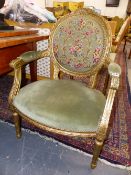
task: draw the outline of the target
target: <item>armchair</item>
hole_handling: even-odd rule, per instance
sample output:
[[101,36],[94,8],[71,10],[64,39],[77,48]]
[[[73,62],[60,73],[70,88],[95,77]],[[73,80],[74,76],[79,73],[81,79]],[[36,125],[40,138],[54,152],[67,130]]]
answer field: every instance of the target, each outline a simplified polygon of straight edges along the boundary
[[[97,75],[104,64],[106,64],[111,45],[111,32],[104,18],[91,10],[87,9],[80,9],[65,16],[58,21],[51,33],[49,41],[49,49],[42,51],[31,51],[23,54],[18,58],[10,63],[10,65],[14,70],[15,74],[14,81],[9,97],[9,103],[13,112],[13,116],[16,129],[16,134],[17,138],[21,138],[21,131],[20,124],[21,118],[46,131],[63,135],[78,137],[95,137],[94,150],[91,164],[91,168],[95,168],[106,137],[114,98],[119,85],[119,77],[121,73],[121,69],[119,65],[112,63],[107,67],[111,78],[111,82],[107,97],[106,97],[99,91],[95,89],[95,82],[97,78]],[[33,61],[48,56],[51,58],[52,70],[51,72],[52,80],[43,80],[37,81],[20,88],[21,84],[21,70],[23,66]],[[60,71],[64,72],[72,76],[85,77],[89,76],[93,79],[92,84],[93,89],[85,86],[81,83],[74,80],[59,80],[59,73]]]

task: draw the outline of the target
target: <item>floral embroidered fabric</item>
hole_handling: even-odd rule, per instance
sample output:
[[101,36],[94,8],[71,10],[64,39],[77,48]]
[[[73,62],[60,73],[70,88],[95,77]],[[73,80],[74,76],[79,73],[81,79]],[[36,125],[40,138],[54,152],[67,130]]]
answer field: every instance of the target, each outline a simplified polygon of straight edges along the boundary
[[55,30],[53,37],[53,49],[54,55],[59,64],[66,69],[70,71],[80,72],[83,73],[88,71],[93,67],[99,63],[103,57],[106,49],[107,43],[107,28],[101,25],[105,25],[103,21],[99,22],[97,18],[94,17],[96,16],[78,14],[80,15],[78,17],[77,15],[66,18],[59,24]]

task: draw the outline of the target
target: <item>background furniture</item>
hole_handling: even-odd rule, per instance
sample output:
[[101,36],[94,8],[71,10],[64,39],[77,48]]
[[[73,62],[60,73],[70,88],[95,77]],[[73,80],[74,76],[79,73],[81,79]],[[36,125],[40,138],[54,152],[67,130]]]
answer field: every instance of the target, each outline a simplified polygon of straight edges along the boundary
[[[4,21],[4,14],[0,13],[0,30],[11,30],[15,28],[12,26],[8,26]],[[5,0],[1,0],[0,3],[0,9],[4,6]]]
[[119,1],[121,0],[106,0],[106,6],[109,7],[115,7],[119,6]]
[[127,19],[126,19],[121,27],[121,28],[118,34],[114,40],[113,41],[112,46],[112,50],[110,54],[110,58],[112,62],[114,62],[116,55],[118,49],[122,41],[126,35],[128,31],[129,26],[131,21],[131,17],[129,17],[131,16],[127,17]]
[[111,18],[111,21],[116,21],[117,22],[116,31],[116,37],[120,29],[124,22],[124,19],[117,16],[113,16],[115,17]]
[[[14,21],[8,20],[5,21],[10,25],[12,25],[17,27],[19,27],[17,26],[22,27],[22,26],[26,28],[35,28],[37,29],[39,34],[42,35],[46,35],[46,36],[48,35],[49,37],[50,32],[52,29],[55,23],[44,23],[40,25],[37,26],[36,24],[25,22],[27,23],[22,24]],[[37,72],[38,78],[46,77],[50,77],[50,58],[46,59],[45,61],[45,59],[41,59],[37,61]],[[48,39],[46,39],[44,40],[39,41],[35,44],[38,46],[36,46],[38,51],[47,49],[48,45]],[[26,69],[26,73],[29,74],[30,74],[29,66],[27,64]]]
[[[124,52],[125,50],[127,42],[128,43],[130,43],[131,45],[131,23],[130,21],[130,25],[127,33],[125,37],[125,41],[123,49]],[[130,47],[128,58],[129,60],[131,57],[131,49]]]
[[116,38],[115,37],[117,24],[117,21],[108,21],[109,24],[111,28],[112,34],[112,39]]
[[127,15],[130,15],[131,13],[131,0],[127,0],[130,2],[128,2],[127,11]]
[[[124,49],[122,50],[126,50],[125,49],[127,42],[131,44],[131,37],[126,37],[125,40]],[[128,59],[131,59],[131,47],[129,51]]]
[[[35,30],[15,30],[13,31],[1,31],[0,34],[0,75],[1,75],[8,72],[12,70],[9,66],[9,62],[14,59],[15,59],[21,54],[26,51],[29,51],[36,50],[36,42],[42,40],[48,39],[49,36],[39,35],[36,33],[39,31]],[[36,65],[30,64],[32,74],[30,75],[37,77],[35,76],[36,70]]]

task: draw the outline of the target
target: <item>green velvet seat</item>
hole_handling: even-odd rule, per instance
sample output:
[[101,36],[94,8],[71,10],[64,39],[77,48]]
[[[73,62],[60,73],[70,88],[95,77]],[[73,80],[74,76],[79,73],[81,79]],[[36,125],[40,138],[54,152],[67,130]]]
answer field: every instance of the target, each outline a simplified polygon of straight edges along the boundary
[[22,88],[19,93],[15,98],[13,103],[15,107],[25,115],[38,122],[54,128],[68,131],[83,132],[89,132],[89,131],[93,132],[97,130],[99,120],[102,115],[104,108],[106,99],[104,95],[99,91],[95,90],[85,87],[82,83],[71,80],[56,80],[52,81],[48,80],[42,80],[33,83]]

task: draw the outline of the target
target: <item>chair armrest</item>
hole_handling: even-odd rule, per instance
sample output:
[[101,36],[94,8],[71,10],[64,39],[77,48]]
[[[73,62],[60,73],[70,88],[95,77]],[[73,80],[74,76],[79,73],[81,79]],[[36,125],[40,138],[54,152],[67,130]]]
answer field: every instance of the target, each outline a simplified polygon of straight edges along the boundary
[[12,103],[14,98],[18,93],[20,89],[22,76],[22,66],[23,66],[30,63],[31,62],[39,59],[45,57],[50,56],[48,50],[43,50],[45,51],[31,51],[21,54],[18,58],[13,60],[10,62],[10,66],[14,69],[14,80],[13,85],[10,92],[8,100],[10,107],[13,107]]
[[48,50],[43,50],[45,51],[29,51],[22,54],[18,57],[17,58],[17,59],[12,60],[9,65],[11,65],[9,66],[15,69],[23,66],[24,65],[28,64],[33,61],[40,59],[44,57],[50,56],[50,55]]
[[110,63],[108,67],[108,71],[110,75],[111,78],[111,82],[110,89],[118,89],[119,85],[119,78],[121,74],[121,68],[118,64],[114,63]]
[[96,137],[97,142],[101,143],[102,145],[103,143],[103,142],[106,136],[109,123],[111,112],[113,105],[114,100],[116,92],[119,86],[119,78],[121,74],[121,69],[119,65],[115,63],[110,63],[108,67],[108,71],[111,77],[111,82],[107,97],[105,106],[103,114],[100,122],[99,125]]

